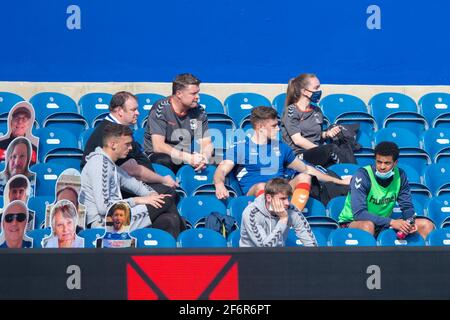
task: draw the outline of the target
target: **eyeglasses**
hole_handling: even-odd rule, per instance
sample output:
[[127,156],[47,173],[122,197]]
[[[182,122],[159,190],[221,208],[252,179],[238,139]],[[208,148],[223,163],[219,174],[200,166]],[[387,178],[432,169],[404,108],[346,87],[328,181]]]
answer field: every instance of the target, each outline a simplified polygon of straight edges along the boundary
[[16,213],[12,214],[9,214],[5,215],[4,219],[6,223],[10,223],[13,222],[14,219],[18,221],[16,222],[21,222],[25,221],[26,217],[26,213]]

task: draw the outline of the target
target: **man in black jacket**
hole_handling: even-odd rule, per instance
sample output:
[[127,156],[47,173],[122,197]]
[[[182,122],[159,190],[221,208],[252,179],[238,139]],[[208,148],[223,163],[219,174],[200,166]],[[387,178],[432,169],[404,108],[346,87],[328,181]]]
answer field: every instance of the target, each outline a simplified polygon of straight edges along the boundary
[[[109,107],[110,113],[93,131],[86,144],[81,165],[81,170],[86,163],[86,156],[90,153],[94,151],[96,147],[102,146],[102,140],[104,127],[109,122],[130,126],[136,124],[138,115],[139,115],[137,98],[131,93],[125,91],[121,91],[113,95]],[[143,154],[141,145],[133,139],[132,148],[125,159],[118,160],[116,164],[126,171],[129,175],[139,180],[148,184],[159,193],[170,194],[176,197],[174,189],[179,184],[170,176],[161,176],[154,172],[150,160]]]

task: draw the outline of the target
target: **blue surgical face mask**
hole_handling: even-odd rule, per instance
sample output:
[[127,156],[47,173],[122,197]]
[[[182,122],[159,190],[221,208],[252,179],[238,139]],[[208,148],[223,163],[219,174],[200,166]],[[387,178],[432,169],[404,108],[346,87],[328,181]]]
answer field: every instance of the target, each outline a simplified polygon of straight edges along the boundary
[[383,173],[382,173],[377,170],[375,171],[375,175],[379,178],[383,180],[384,180],[388,179],[394,175],[394,172],[392,168],[390,171]]
[[322,91],[320,90],[316,91],[312,91],[307,89],[306,90],[312,93],[311,97],[309,97],[310,101],[313,105],[317,106],[322,94]]

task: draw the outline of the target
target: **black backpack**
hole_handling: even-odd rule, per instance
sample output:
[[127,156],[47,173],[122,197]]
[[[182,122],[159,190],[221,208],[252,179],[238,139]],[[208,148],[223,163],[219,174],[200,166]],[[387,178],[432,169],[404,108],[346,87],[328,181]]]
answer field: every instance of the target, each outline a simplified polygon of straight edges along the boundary
[[238,225],[234,217],[226,215],[221,214],[217,212],[211,212],[205,219],[205,228],[208,228],[216,231],[223,235],[226,238],[230,233],[238,228]]

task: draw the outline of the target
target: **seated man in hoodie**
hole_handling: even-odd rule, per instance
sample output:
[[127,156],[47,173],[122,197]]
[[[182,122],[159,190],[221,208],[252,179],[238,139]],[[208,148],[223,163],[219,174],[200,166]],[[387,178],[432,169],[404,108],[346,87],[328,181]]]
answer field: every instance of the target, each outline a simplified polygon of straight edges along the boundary
[[317,242],[311,229],[307,221],[300,211],[294,206],[289,203],[289,198],[292,194],[292,188],[287,180],[282,178],[274,178],[266,183],[264,193],[256,198],[254,202],[248,205],[243,212],[241,228],[240,247],[284,247],[288,234],[290,226],[295,230],[296,236],[300,239],[304,246],[317,246]]
[[[115,164],[117,160],[125,158],[132,147],[132,130],[127,126],[110,122],[104,125],[102,148],[98,147],[86,157],[87,162],[81,173],[81,189],[78,201],[86,206],[87,218],[87,226],[91,228],[98,227],[103,228],[108,208],[117,201],[123,200],[130,205],[132,212],[130,231],[140,228],[151,226],[169,232],[176,238],[184,228],[184,224],[176,208],[173,197],[168,194],[159,194],[149,186],[130,176],[120,167]],[[121,188],[139,196],[126,199],[122,199]]]

